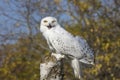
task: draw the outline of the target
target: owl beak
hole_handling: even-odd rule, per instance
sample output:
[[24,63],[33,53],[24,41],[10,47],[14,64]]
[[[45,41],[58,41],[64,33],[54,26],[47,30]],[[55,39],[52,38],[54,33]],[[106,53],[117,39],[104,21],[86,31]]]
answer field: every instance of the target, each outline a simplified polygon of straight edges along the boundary
[[52,29],[52,25],[50,23],[47,27],[50,29],[51,27]]

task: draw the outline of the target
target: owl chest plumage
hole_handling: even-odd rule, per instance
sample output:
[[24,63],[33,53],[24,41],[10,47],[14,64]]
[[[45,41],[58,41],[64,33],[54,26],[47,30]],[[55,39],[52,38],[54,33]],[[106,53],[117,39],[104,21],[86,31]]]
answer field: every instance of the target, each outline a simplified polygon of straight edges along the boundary
[[78,57],[79,58],[83,55],[81,51],[80,50],[80,46],[77,44],[79,44],[78,41],[75,40],[74,36],[73,36],[67,32],[63,29],[56,29],[54,30],[55,29],[48,31],[46,34],[46,38],[50,48],[54,49],[57,53],[64,54],[71,56]]

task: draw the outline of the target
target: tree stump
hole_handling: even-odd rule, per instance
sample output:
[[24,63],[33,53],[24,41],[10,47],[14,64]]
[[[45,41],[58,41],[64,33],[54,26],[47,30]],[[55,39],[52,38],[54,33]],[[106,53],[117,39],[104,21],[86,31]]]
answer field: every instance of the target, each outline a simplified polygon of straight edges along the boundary
[[43,61],[40,65],[40,80],[63,80],[64,76],[64,71],[63,62],[62,58],[63,60],[64,56],[59,54],[54,53],[53,52],[51,56],[47,56],[44,61],[44,63]]

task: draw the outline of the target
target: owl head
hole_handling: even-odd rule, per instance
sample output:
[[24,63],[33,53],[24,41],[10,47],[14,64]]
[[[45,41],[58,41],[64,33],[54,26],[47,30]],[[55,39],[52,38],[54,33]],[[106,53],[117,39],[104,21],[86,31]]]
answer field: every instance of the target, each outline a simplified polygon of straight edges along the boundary
[[[57,23],[57,19],[53,17],[46,17],[41,20],[40,29],[42,32],[43,30],[45,31],[45,30],[49,30],[57,26],[56,25],[58,25],[58,23]],[[41,30],[42,29],[42,30]]]

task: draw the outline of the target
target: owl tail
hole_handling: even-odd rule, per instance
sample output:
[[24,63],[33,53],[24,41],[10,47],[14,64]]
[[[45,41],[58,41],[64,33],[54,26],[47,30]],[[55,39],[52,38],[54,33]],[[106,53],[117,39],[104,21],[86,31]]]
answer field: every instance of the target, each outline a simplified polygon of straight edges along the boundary
[[72,67],[74,71],[75,77],[79,79],[81,78],[81,74],[80,67],[81,69],[80,65],[79,60],[75,59],[74,58],[71,62]]

